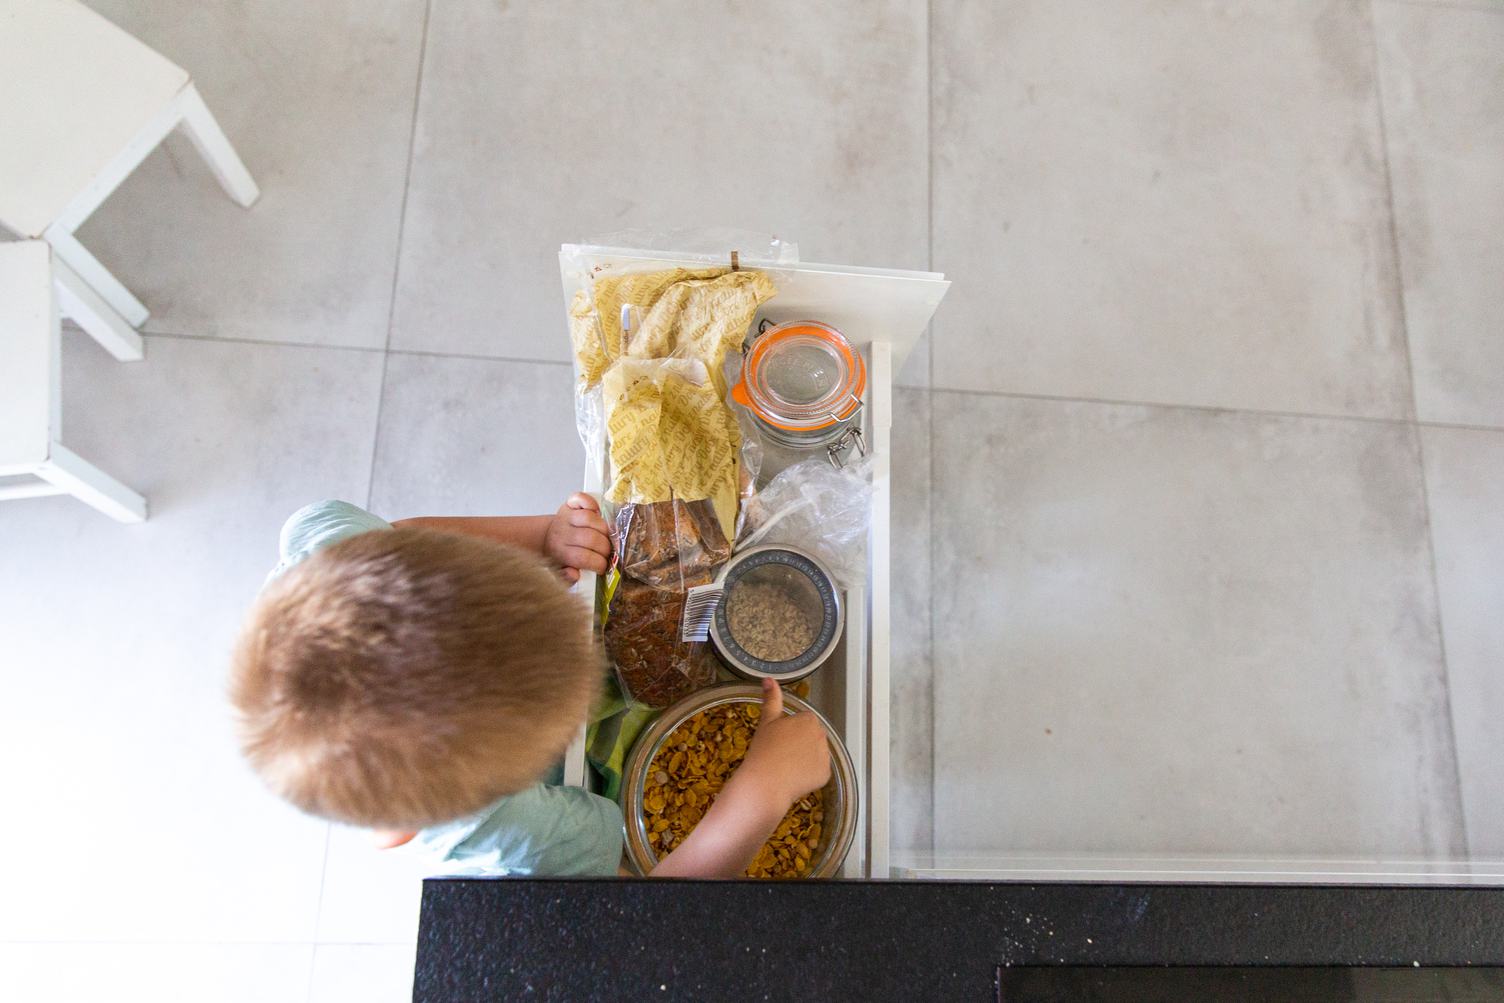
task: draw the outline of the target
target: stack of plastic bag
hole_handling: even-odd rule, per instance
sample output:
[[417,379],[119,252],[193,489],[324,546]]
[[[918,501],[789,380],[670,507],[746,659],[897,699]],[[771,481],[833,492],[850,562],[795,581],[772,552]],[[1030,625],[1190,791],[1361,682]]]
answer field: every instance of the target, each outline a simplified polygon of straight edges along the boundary
[[715,662],[705,643],[680,639],[687,590],[710,582],[729,556],[736,533],[740,495],[753,478],[743,468],[741,430],[727,400],[727,353],[740,350],[756,310],[776,293],[772,280],[764,272],[721,269],[674,269],[596,277],[571,303],[571,333],[576,359],[582,437],[599,436],[596,420],[604,421],[609,461],[607,501],[619,505],[615,518],[619,579],[607,583],[610,595],[604,639],[625,693],[640,702],[659,708],[714,680]]

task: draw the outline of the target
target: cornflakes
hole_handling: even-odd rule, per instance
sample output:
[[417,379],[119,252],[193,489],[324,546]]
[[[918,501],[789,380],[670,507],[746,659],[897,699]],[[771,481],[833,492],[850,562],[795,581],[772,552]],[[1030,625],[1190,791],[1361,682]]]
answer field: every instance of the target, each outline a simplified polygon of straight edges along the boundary
[[[651,849],[659,859],[680,845],[707,812],[726,781],[745,756],[761,713],[761,704],[747,701],[719,705],[694,715],[669,734],[648,767],[643,802],[644,823]],[[787,812],[745,873],[752,878],[796,878],[808,875],[821,844],[824,819],[823,794],[818,791],[800,798]]]

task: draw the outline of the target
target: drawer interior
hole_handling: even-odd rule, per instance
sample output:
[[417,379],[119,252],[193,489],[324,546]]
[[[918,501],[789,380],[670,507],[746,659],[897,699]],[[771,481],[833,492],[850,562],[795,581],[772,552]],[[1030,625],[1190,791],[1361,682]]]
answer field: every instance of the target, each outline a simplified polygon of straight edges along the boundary
[[[926,325],[949,284],[939,275],[822,265],[777,263],[766,267],[780,291],[757,316],[779,322],[814,318],[837,326],[864,354],[869,372],[861,427],[872,458],[872,505],[865,581],[845,588],[846,620],[842,638],[824,665],[811,676],[809,700],[842,736],[859,780],[858,834],[841,872],[844,877],[888,877],[888,650],[889,456],[893,374]],[[560,254],[566,304],[591,272],[612,268],[649,269],[703,266],[707,263],[650,252],[567,246]],[[765,442],[758,478],[760,485],[792,463],[824,452],[792,450]],[[579,785],[589,783],[583,729],[566,758],[565,781]],[[603,447],[599,467],[587,463],[582,488],[598,495],[607,481]],[[600,585],[596,575],[586,573],[575,589],[593,603]],[[745,261],[746,267],[765,267],[756,261]]]

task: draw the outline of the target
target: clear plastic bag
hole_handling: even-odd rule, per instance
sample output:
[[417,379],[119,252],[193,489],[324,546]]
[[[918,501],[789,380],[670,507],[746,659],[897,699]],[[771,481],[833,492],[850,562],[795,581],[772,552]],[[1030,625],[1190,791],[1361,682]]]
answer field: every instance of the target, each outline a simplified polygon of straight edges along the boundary
[[632,503],[621,506],[616,519],[620,577],[613,591],[603,635],[622,687],[638,702],[660,708],[715,680],[715,660],[705,643],[684,641],[681,627],[690,588],[712,582],[732,550],[708,501],[674,502]]
[[[593,281],[600,272],[592,263],[603,255],[639,256],[644,252],[661,254],[664,258],[708,269],[724,269],[730,265],[732,251],[737,253],[739,266],[750,270],[799,262],[798,244],[770,234],[725,227],[685,229],[629,229],[598,235],[578,245],[569,245],[560,258],[565,270],[579,281],[582,293],[570,304],[571,336],[575,344],[576,395],[575,400],[576,425],[592,470],[605,468],[608,437],[599,366],[581,366],[581,343],[587,336],[599,345],[606,365],[620,357],[622,346],[609,336],[606,328],[630,325],[639,329],[643,320],[640,304],[609,304],[615,316],[601,320],[601,305],[593,299]],[[732,408],[742,432],[741,466],[752,477],[744,479],[742,497],[748,496],[761,459],[760,434],[742,408]],[[722,387],[732,387],[741,376],[741,351],[727,352],[720,374]],[[617,272],[659,270],[659,265],[645,264],[625,266]],[[674,350],[667,357],[683,357],[685,352]]]
[[871,520],[871,460],[867,456],[836,468],[824,454],[792,464],[773,477],[745,506],[745,517],[736,549],[771,543],[795,546],[818,558],[843,586],[850,587],[866,582],[866,543]]
[[[618,564],[606,615],[605,642],[623,688],[634,699],[659,708],[714,680],[716,665],[706,643],[682,640],[680,628],[688,589],[710,582],[726,559],[741,520],[742,503],[755,480],[756,448],[727,399],[748,329],[760,305],[774,294],[772,279],[754,267],[730,269],[726,239],[763,251],[744,234],[733,238],[702,231],[698,239],[682,234],[621,234],[576,250],[579,284],[569,308],[577,378],[576,424],[591,461],[603,474],[605,509],[615,523]],[[619,268],[592,265],[614,247],[661,252],[677,266],[622,264]],[[792,247],[765,237],[766,251],[787,255]]]

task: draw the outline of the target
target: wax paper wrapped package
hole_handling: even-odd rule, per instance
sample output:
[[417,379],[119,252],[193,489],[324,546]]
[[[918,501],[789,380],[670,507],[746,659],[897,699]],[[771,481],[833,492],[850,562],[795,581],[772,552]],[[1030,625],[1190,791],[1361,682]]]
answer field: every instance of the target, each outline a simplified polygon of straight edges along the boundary
[[727,365],[736,359],[757,308],[775,293],[771,278],[756,270],[678,269],[597,275],[571,302],[571,332],[579,381],[577,412],[587,447],[606,438],[606,502],[614,506],[619,577],[607,581],[611,598],[606,612],[605,645],[628,696],[659,708],[714,680],[715,662],[706,642],[681,640],[687,589],[712,581],[729,554],[738,526],[739,498],[751,479],[743,468],[742,432],[728,401]]

